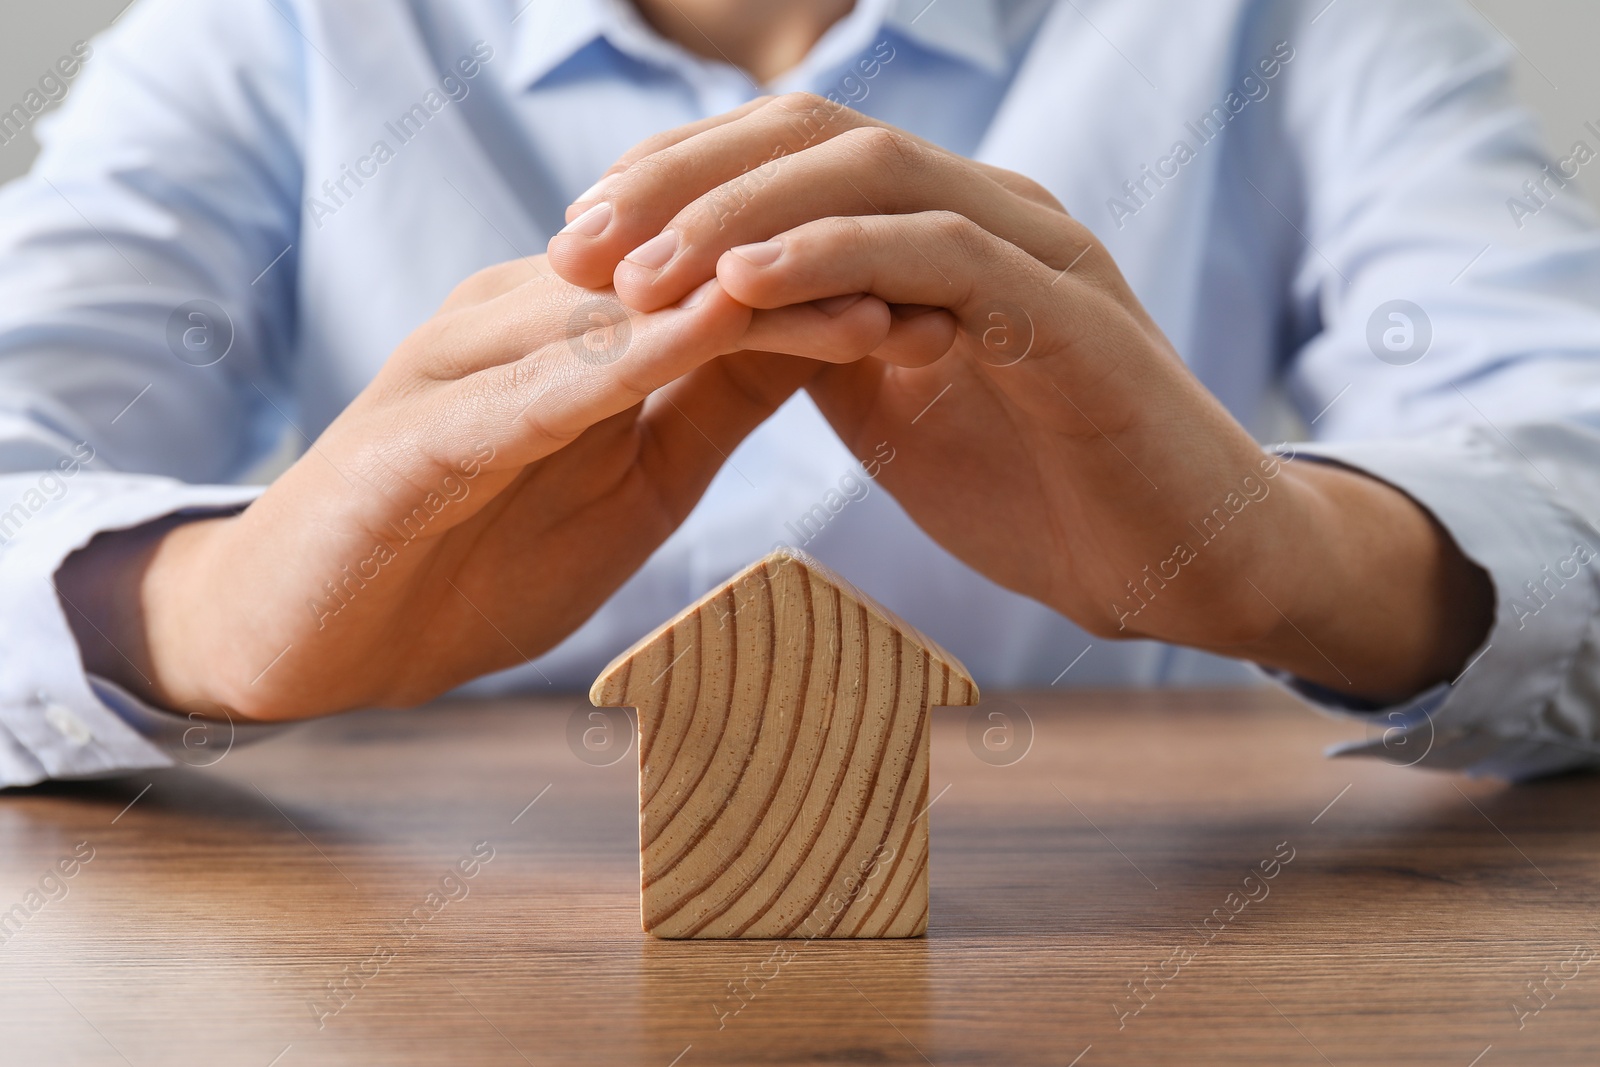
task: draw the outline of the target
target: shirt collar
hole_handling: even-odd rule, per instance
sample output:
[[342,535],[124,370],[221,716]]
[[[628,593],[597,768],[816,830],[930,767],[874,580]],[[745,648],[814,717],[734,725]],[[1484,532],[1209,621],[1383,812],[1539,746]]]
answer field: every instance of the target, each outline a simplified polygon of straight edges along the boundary
[[604,24],[601,4],[593,0],[509,0],[515,10],[512,19],[512,37],[515,53],[509,66],[512,83],[524,87],[532,85],[601,34]]
[[994,75],[1003,75],[1009,67],[1010,59],[1002,31],[998,0],[895,0],[885,20],[886,26],[930,49],[944,52]]
[[[666,66],[679,66],[674,60],[682,50],[658,37],[649,29],[628,0],[511,0],[512,4],[525,4],[513,18],[513,37],[516,54],[509,66],[515,85],[532,86],[594,40],[606,36],[636,55],[642,50]],[[858,0],[858,7],[884,12],[873,22],[933,50],[940,51],[995,75],[1003,74],[1010,63],[997,8],[999,0]]]

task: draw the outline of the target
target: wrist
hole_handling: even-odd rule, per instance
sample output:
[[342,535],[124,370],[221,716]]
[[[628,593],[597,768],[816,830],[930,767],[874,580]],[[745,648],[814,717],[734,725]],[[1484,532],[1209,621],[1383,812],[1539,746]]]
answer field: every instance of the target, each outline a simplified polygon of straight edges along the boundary
[[1277,621],[1263,636],[1246,647],[1218,650],[1286,671],[1340,693],[1383,703],[1403,701],[1439,682],[1453,679],[1486,637],[1493,620],[1494,594],[1488,575],[1463,555],[1446,530],[1420,505],[1391,485],[1348,468],[1312,461],[1285,467],[1288,507],[1261,547],[1259,576],[1243,595],[1270,601]]
[[86,672],[114,683],[152,705],[174,710],[207,705],[211,700],[201,680],[188,675],[209,658],[188,645],[184,629],[204,621],[195,618],[196,607],[207,599],[190,595],[198,581],[196,565],[202,555],[196,548],[230,518],[195,520],[171,516],[133,529],[103,532],[64,561],[55,579]]
[[183,522],[173,526],[153,544],[137,575],[137,618],[131,622],[138,627],[146,657],[147,688],[154,702],[170,709],[197,710],[204,714],[208,708],[233,708],[223,676],[228,666],[227,648],[215,646],[215,640],[228,632],[217,611],[226,605],[229,596],[226,585],[213,580],[217,546],[239,522],[238,516]]

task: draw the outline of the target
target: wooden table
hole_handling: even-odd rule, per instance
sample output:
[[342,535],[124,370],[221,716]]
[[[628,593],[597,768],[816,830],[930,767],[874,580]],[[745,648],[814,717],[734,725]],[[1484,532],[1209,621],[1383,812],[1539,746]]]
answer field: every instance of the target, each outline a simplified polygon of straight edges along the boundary
[[925,940],[830,942],[656,942],[639,932],[633,756],[599,767],[575,757],[567,727],[578,698],[450,706],[322,721],[227,753],[211,767],[0,795],[0,905],[43,900],[0,948],[0,1062],[8,1064],[634,1064],[689,1067],[705,1064],[1374,1064],[1596,1064],[1600,1053],[1600,778],[1574,777],[1520,788],[1319,755],[1320,746],[1360,734],[1271,692],[1012,694],[1031,715],[1037,737],[1021,761],[996,767],[973,755],[965,710],[937,711],[933,738],[932,921]]

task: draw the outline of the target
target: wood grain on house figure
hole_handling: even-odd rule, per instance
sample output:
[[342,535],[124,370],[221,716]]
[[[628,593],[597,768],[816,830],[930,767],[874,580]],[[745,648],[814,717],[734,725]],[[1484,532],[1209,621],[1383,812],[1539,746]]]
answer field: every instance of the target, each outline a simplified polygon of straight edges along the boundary
[[927,926],[929,707],[977,703],[977,688],[958,660],[832,572],[800,552],[778,552],[754,564],[642,640],[603,672],[590,693],[596,706],[634,706],[639,712],[641,903],[643,928],[661,937],[901,937],[922,935]]

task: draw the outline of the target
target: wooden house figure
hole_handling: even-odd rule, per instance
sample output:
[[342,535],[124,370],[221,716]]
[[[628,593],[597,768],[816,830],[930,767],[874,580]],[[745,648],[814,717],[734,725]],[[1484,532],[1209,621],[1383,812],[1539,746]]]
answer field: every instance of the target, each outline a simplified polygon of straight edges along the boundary
[[805,553],[782,548],[747,568],[647,636],[608,666],[590,690],[594,706],[638,709],[642,926],[662,938],[912,937],[925,933],[928,917],[929,708],[977,704],[979,691],[959,660]]

